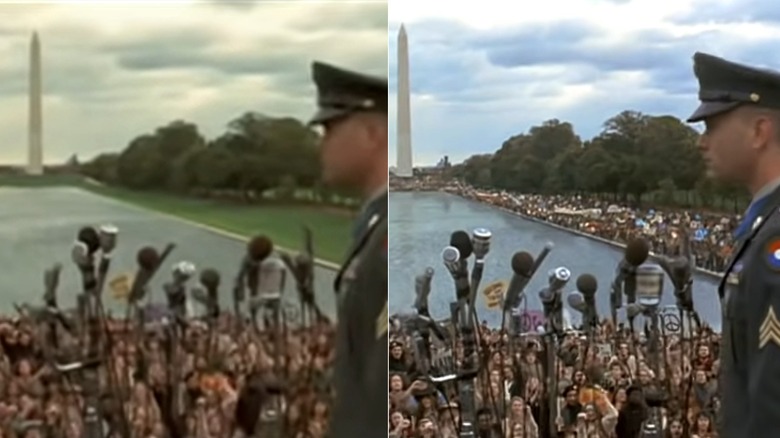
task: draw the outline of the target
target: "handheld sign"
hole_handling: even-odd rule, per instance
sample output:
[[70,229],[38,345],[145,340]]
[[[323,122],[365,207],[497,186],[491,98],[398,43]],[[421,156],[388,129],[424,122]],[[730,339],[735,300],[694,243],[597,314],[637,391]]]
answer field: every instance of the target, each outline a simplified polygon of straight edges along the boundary
[[507,281],[499,280],[488,284],[483,288],[482,293],[485,299],[486,307],[489,309],[498,309],[502,308],[505,294],[508,285]]
[[125,300],[129,297],[133,282],[133,274],[129,273],[125,273],[117,276],[110,280],[108,284],[112,297],[117,300]]

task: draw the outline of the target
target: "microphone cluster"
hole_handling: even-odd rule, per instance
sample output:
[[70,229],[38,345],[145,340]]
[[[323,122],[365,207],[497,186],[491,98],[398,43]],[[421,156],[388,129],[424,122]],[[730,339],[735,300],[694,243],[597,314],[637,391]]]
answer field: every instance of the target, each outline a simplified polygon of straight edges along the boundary
[[[432,332],[444,344],[455,343],[444,335],[430,316],[428,303],[434,271],[430,266],[414,279],[415,293],[414,307],[416,315],[407,316],[402,327],[413,335],[415,353],[424,373],[439,373],[438,377],[426,376],[436,384],[457,383],[461,406],[460,438],[474,436],[473,378],[479,374],[480,364],[476,362],[476,340],[473,332],[478,331],[475,301],[484,272],[485,261],[490,251],[492,232],[483,228],[477,228],[470,234],[462,230],[451,233],[449,244],[441,252],[442,262],[454,282],[455,300],[450,304],[452,326],[456,328],[462,347],[457,369],[437,369],[437,360],[431,358],[429,336]],[[691,289],[693,265],[688,246],[683,244],[683,256],[673,258],[657,255],[658,264],[648,262],[650,252],[649,243],[642,239],[634,239],[627,244],[623,258],[617,265],[610,289],[610,301],[613,319],[617,327],[617,309],[624,309],[631,325],[637,315],[645,315],[653,324],[651,344],[658,344],[658,310],[664,293],[664,279],[667,274],[671,278],[680,310],[692,311]],[[548,271],[547,284],[538,294],[545,316],[543,331],[551,356],[547,362],[553,366],[560,358],[555,354],[559,340],[563,335],[572,331],[563,302],[582,316],[583,338],[589,347],[594,340],[593,333],[600,323],[597,305],[598,279],[587,272],[576,278],[576,290],[566,294],[564,290],[572,279],[572,273],[568,268],[561,266]],[[553,248],[553,243],[548,243],[536,258],[524,250],[513,254],[510,262],[512,274],[509,282],[494,282],[484,291],[491,303],[495,303],[493,292],[501,296],[502,328],[507,329],[507,322],[526,299],[524,291]],[[651,362],[656,365],[656,348],[650,348]],[[550,409],[556,410],[557,397],[550,397]],[[557,382],[547,382],[552,388]],[[468,263],[473,254],[473,264]]]
[[[45,323],[49,330],[43,355],[64,378],[78,378],[85,395],[84,420],[86,436],[102,436],[107,412],[100,404],[102,389],[98,376],[98,368],[106,367],[110,394],[120,398],[122,391],[112,386],[117,384],[111,357],[106,347],[109,339],[101,297],[118,239],[119,229],[111,224],[98,227],[84,227],[79,229],[69,256],[81,274],[82,292],[76,296],[81,317],[76,327],[59,311],[57,294],[62,266],[57,263],[44,272],[43,306],[39,308],[30,305],[16,306],[19,311]],[[246,302],[252,314],[272,300],[277,317],[288,271],[297,284],[303,310],[312,310],[322,321],[325,317],[316,305],[313,291],[314,260],[311,230],[305,229],[305,250],[295,256],[281,254],[280,259],[270,259],[275,247],[267,236],[257,236],[248,241],[233,287],[234,311],[240,317]],[[170,314],[176,323],[170,326],[163,320],[169,340],[171,364],[177,363],[173,358],[177,336],[183,333],[177,327],[186,325],[188,298],[208,308],[209,331],[215,329],[213,323],[220,314],[220,272],[207,268],[200,271],[190,261],[180,261],[173,265],[170,278],[163,286]],[[160,251],[151,246],[145,246],[136,253],[137,270],[130,281],[128,276],[110,282],[117,295],[124,285],[123,295],[127,300],[127,322],[133,309],[138,318],[132,320],[137,324],[133,332],[139,331],[144,318],[139,303],[146,297],[149,284],[176,246],[171,243]],[[85,357],[62,357],[59,351],[56,331],[61,325],[68,331],[78,330],[81,341],[79,349]],[[241,393],[237,416],[257,419],[262,401],[258,404],[248,403],[258,399],[255,395]],[[253,383],[246,387],[264,394],[260,398],[284,392],[285,385],[265,382],[260,385]],[[420,329],[443,340],[445,335],[429,318],[419,317],[415,323]],[[420,281],[422,299],[426,307],[433,271],[430,267]],[[120,414],[118,431],[129,437],[129,422]],[[489,247],[489,233],[486,242],[477,244],[479,253],[486,254]],[[201,287],[188,288],[188,282],[196,277]],[[277,345],[276,354],[285,355],[283,346]],[[275,370],[276,375],[288,375],[285,370]],[[210,343],[217,338],[210,333]],[[278,342],[283,342],[280,329]],[[52,346],[56,354],[48,354]],[[280,358],[276,364],[285,364]]]

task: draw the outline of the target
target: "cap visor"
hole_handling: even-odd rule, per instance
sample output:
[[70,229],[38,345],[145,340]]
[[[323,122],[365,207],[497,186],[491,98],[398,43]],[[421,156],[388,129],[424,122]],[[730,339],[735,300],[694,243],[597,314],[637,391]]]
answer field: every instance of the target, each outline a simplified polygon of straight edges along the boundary
[[314,116],[310,120],[308,124],[310,125],[319,125],[331,120],[342,117],[348,114],[350,112],[344,109],[328,108],[320,108]]
[[692,123],[699,122],[707,118],[723,113],[727,112],[735,108],[741,104],[741,102],[728,102],[706,101],[701,103],[699,107],[695,111],[687,120],[688,123]]

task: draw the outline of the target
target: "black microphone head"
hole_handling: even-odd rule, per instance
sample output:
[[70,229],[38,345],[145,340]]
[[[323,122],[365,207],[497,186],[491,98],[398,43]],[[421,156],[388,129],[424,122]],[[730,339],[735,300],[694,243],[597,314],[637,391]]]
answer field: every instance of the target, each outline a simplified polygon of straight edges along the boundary
[[247,243],[247,253],[250,260],[254,262],[260,262],[267,258],[273,252],[273,242],[267,237],[263,235],[254,237]]
[[576,283],[577,290],[581,292],[585,295],[591,295],[596,293],[598,286],[597,279],[593,275],[589,274],[582,274],[577,278]]
[[513,272],[517,275],[526,277],[530,277],[532,273],[534,262],[533,256],[531,256],[528,252],[516,252],[512,257],[511,261],[511,265]]
[[136,259],[138,264],[142,270],[149,271],[154,270],[159,262],[160,257],[156,249],[149,246],[147,246],[140,249],[137,253]]
[[450,242],[450,246],[455,247],[459,251],[461,259],[466,259],[471,256],[473,251],[473,247],[470,235],[466,232],[462,230],[452,232]]
[[84,243],[87,247],[89,253],[92,254],[96,252],[100,247],[100,238],[98,233],[94,227],[87,226],[80,229],[77,236],[77,241]]
[[649,246],[646,240],[642,239],[632,239],[627,245],[625,251],[625,260],[632,266],[636,267],[644,263],[647,259],[649,255]]
[[200,283],[209,291],[217,289],[219,285],[220,280],[220,276],[218,272],[213,269],[209,268],[203,270],[200,275]]

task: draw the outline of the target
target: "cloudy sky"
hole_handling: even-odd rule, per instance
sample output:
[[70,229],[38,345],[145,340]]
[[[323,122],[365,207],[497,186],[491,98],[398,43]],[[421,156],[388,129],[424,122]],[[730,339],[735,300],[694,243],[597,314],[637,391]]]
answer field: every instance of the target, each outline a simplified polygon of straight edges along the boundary
[[[671,114],[684,119],[697,106],[697,84],[692,72],[692,55],[698,50],[742,62],[780,68],[780,10],[774,0],[544,0],[527,7],[495,6],[496,0],[458,3],[450,2],[447,8],[436,7],[434,2],[411,0],[390,0],[390,90],[395,94],[397,73],[397,35],[400,23],[404,22],[408,35],[411,67],[413,152],[416,166],[435,164],[444,154],[458,162],[475,153],[493,152],[509,137],[553,117],[571,122],[584,140],[599,134],[604,121],[628,108],[650,114]],[[391,163],[395,163],[395,96],[391,96],[390,121]]]
[[308,118],[314,111],[314,89],[310,82],[309,64],[314,58],[379,74],[387,72],[387,3],[383,1],[287,2],[283,4],[257,1],[219,2],[153,2],[54,4],[15,5],[0,4],[0,108],[0,163],[21,163],[26,161],[29,49],[33,29],[40,34],[43,58],[44,110],[44,149],[46,163],[64,162],[73,152],[86,159],[101,152],[121,150],[135,137],[179,118],[197,123],[208,139],[220,135],[228,121],[250,110],[272,115]]

